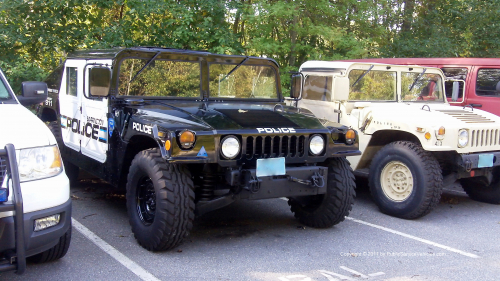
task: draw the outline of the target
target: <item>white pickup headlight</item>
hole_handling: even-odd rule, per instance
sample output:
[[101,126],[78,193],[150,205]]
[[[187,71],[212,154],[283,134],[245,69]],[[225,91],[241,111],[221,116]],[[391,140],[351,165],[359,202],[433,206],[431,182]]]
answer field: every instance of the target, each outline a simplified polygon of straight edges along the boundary
[[20,181],[27,181],[50,177],[57,175],[63,171],[61,158],[57,145],[52,146],[38,147],[34,148],[22,149],[19,150],[19,157],[18,157]]
[[234,136],[226,136],[222,141],[221,148],[223,156],[228,159],[232,159],[238,155],[240,151],[240,143],[238,139]]
[[467,130],[463,129],[460,129],[458,135],[458,145],[461,149],[462,148],[466,146],[467,146],[469,139],[469,134]]
[[323,151],[325,147],[325,143],[323,137],[319,135],[314,135],[311,139],[309,144],[309,148],[310,152],[314,155],[318,155]]

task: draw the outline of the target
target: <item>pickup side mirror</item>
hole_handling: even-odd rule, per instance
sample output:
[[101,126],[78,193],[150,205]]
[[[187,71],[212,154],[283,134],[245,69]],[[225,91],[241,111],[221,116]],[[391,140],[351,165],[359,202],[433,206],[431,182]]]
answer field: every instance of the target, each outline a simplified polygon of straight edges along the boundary
[[48,94],[48,88],[46,82],[30,81],[22,82],[22,95],[17,97],[19,101],[23,106],[27,106],[37,104],[44,102],[47,98]]
[[349,78],[347,77],[335,77],[334,80],[334,87],[333,92],[334,100],[339,101],[344,101],[349,99],[349,93],[350,85]]
[[302,74],[293,74],[291,78],[291,88],[290,97],[294,99],[298,100],[301,98],[302,94],[303,86],[302,88],[303,78]]
[[90,96],[106,97],[109,95],[109,91],[111,79],[111,72],[109,68],[105,67],[94,67],[89,69],[89,90]]

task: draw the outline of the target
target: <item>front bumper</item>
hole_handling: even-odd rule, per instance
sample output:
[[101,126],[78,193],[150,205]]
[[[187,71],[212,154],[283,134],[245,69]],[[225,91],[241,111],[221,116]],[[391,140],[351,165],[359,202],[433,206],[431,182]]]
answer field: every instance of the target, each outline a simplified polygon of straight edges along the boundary
[[482,168],[487,168],[491,167],[500,166],[500,152],[489,152],[487,153],[482,153],[464,154],[458,155],[456,163],[466,171],[469,171],[473,169]]
[[[25,213],[23,217],[24,234],[25,256],[29,257],[45,251],[53,247],[58,243],[60,238],[68,231],[71,226],[71,209],[72,203],[70,198],[67,202],[59,206],[35,212]],[[16,248],[16,242],[14,216],[0,218],[0,272],[10,270],[16,270],[16,265],[11,263],[10,259],[2,261],[2,257],[10,256],[9,252],[13,253]],[[34,232],[34,220],[37,219],[50,216],[56,214],[61,215],[59,224],[40,231]]]
[[243,188],[240,194],[240,199],[248,199],[253,200],[273,198],[288,197],[302,196],[322,194],[326,194],[328,168],[320,166],[303,166],[299,167],[286,167],[286,175],[259,177],[256,176],[256,169],[230,170],[226,172],[226,179],[229,184],[233,186],[239,186]]

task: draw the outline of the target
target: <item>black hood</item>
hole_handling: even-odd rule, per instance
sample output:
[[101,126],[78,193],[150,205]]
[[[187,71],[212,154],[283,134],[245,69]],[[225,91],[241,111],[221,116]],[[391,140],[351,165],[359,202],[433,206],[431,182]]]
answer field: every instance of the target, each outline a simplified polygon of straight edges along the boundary
[[[260,104],[256,105],[245,102],[222,103],[184,102],[154,101],[156,102],[146,104],[136,107],[137,111],[134,115],[148,123],[155,124],[168,128],[177,127],[189,128],[195,130],[230,130],[264,128],[290,128],[301,129],[305,128],[310,129],[324,129],[324,126],[312,115],[308,112],[302,112],[296,108],[273,104]],[[276,108],[280,110],[273,110]]]

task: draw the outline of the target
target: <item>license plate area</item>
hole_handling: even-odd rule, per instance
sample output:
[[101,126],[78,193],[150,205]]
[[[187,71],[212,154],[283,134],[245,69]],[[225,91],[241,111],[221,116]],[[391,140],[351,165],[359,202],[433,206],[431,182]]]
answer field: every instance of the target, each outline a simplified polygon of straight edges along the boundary
[[285,163],[285,158],[283,157],[279,157],[277,158],[257,159],[256,166],[256,177],[275,176],[284,175],[286,174]]
[[481,154],[479,155],[478,164],[478,168],[493,167],[494,161],[494,154]]

